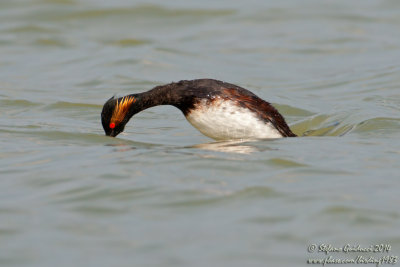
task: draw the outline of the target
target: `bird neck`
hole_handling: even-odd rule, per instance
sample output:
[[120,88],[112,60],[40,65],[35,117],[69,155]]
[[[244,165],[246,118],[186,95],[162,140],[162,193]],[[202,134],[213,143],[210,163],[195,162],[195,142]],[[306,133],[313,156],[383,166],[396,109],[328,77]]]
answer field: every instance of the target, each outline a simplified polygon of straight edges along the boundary
[[178,92],[179,86],[175,84],[166,84],[168,85],[158,86],[146,92],[135,94],[128,95],[129,97],[133,97],[136,99],[135,103],[131,106],[128,114],[129,118],[138,113],[144,110],[155,106],[164,105],[172,105],[178,107],[181,100],[181,96]]

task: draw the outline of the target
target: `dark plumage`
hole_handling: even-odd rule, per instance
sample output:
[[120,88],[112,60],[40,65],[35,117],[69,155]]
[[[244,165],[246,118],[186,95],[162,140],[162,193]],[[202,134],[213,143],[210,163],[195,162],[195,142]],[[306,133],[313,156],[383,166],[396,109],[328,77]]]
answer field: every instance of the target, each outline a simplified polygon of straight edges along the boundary
[[[239,112],[252,114],[261,123],[275,128],[280,137],[292,137],[296,136],[290,129],[286,123],[282,115],[269,103],[261,99],[251,92],[236,85],[216,80],[208,79],[199,79],[197,80],[186,80],[174,83],[158,86],[144,93],[134,94],[128,95],[117,99],[113,97],[108,100],[104,105],[101,116],[103,127],[107,136],[116,136],[123,131],[126,124],[132,116],[141,111],[154,106],[163,105],[171,105],[180,109],[188,120],[203,133],[216,139],[234,139],[236,135],[232,133],[232,138],[229,132],[225,131],[221,138],[212,136],[216,134],[207,134],[206,130],[199,129],[197,122],[193,124],[191,115],[196,116],[198,115],[193,113],[203,109],[209,112],[208,108],[226,109],[225,105],[220,105],[227,103]],[[235,125],[231,125],[237,131],[242,131],[245,138],[247,132],[252,134],[251,137],[257,137],[257,134],[252,132],[252,129],[244,129],[245,124],[241,125],[235,119]],[[215,121],[217,124],[217,117]]]

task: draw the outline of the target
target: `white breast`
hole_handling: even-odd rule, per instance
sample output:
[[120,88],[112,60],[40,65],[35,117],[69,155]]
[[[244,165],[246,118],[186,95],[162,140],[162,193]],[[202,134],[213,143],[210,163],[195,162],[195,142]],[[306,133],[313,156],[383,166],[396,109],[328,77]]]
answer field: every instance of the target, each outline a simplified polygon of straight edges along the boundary
[[283,137],[275,127],[270,123],[266,123],[257,117],[251,110],[238,106],[234,102],[229,100],[215,99],[211,104],[207,104],[207,100],[204,100],[197,105],[192,111],[187,114],[186,119],[196,128],[202,133],[207,136],[217,140],[244,139],[273,138],[279,138]]

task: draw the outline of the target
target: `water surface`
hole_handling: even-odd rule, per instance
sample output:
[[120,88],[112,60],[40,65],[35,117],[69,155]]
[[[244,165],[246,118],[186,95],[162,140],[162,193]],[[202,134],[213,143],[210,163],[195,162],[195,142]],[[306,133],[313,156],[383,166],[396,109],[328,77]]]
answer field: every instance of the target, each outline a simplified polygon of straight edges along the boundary
[[[0,1],[0,241],[0,265],[8,266],[307,266],[306,259],[324,254],[306,252],[310,244],[331,244],[339,247],[348,244],[367,246],[383,243],[392,245],[389,255],[400,256],[399,168],[400,156],[400,64],[400,1],[389,1],[256,1],[238,3],[230,1],[141,1],[47,0],[17,1]],[[205,77],[224,80],[247,88],[276,106],[300,138],[239,142],[216,142],[198,133],[174,107],[157,107],[136,115],[119,138],[106,138],[101,127],[100,112],[103,104],[110,96],[141,92],[172,81]],[[336,258],[360,255],[335,254]]]

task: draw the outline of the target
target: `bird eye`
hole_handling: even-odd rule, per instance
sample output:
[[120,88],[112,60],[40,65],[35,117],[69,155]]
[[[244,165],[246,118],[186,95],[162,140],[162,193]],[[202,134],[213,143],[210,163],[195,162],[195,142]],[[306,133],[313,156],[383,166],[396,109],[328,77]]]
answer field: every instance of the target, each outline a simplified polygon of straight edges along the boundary
[[110,123],[109,126],[112,130],[113,129],[115,128],[115,123]]

